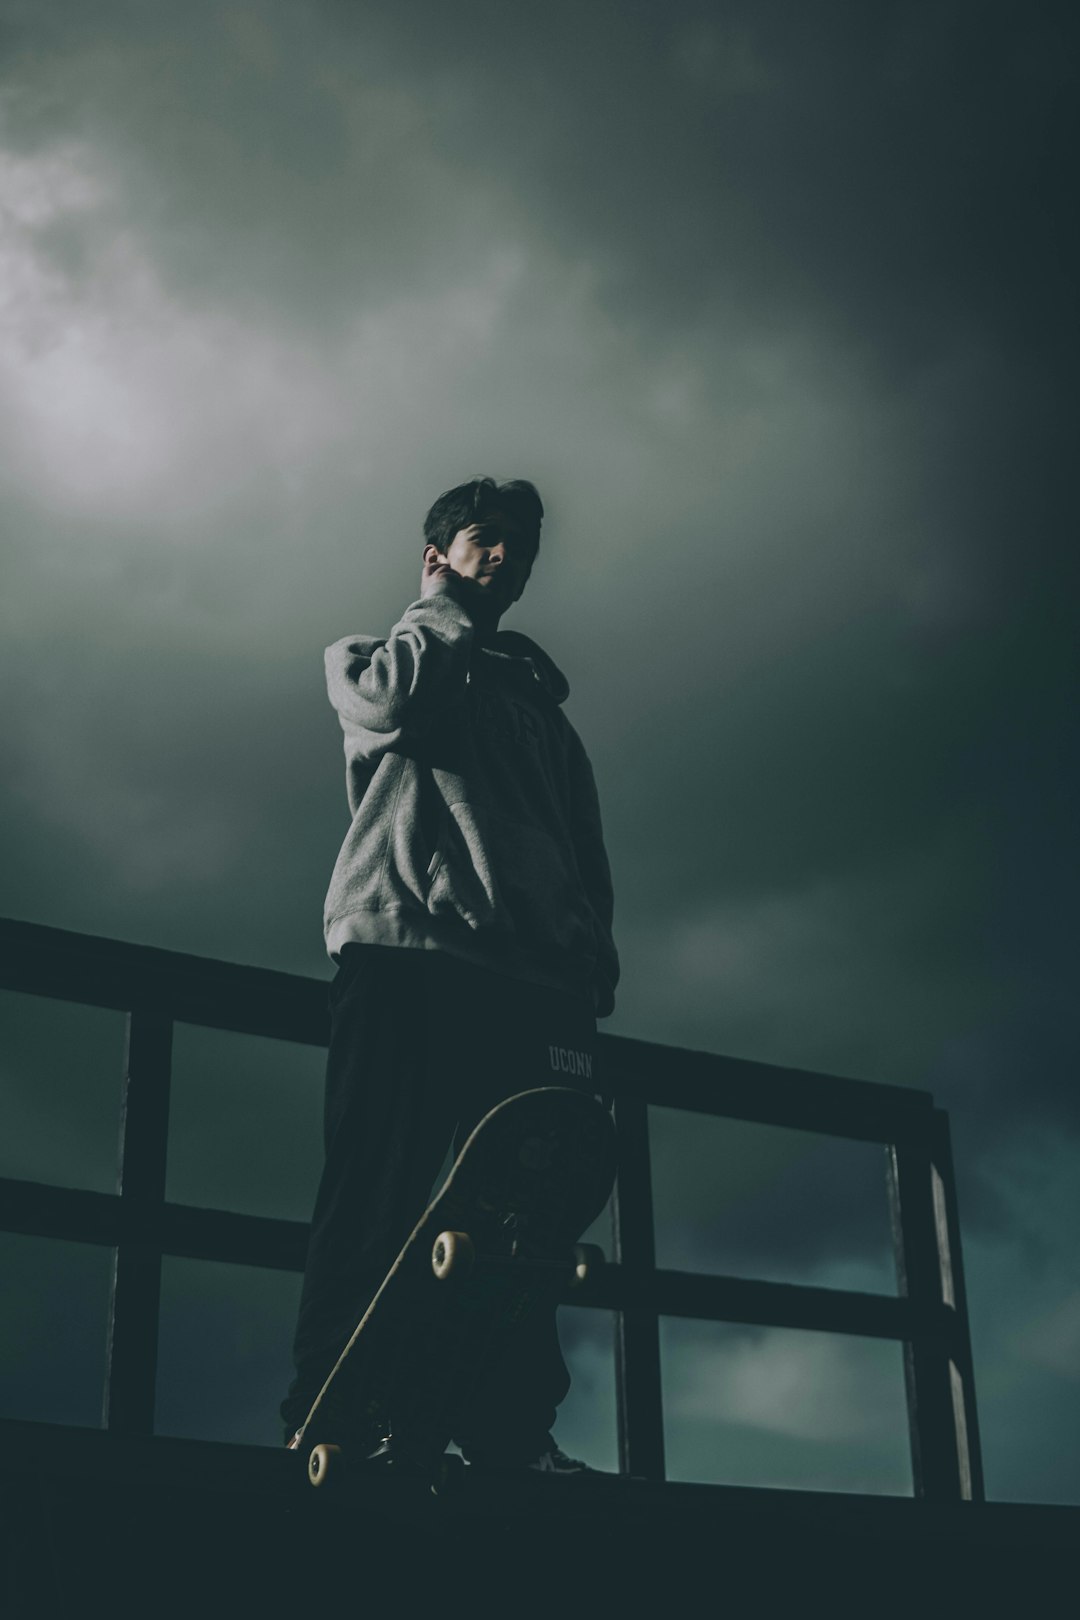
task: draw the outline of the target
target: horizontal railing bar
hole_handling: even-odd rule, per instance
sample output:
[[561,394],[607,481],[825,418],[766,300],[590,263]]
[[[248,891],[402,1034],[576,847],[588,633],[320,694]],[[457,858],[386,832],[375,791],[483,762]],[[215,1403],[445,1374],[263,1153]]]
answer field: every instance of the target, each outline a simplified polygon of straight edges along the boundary
[[170,1256],[260,1266],[264,1268],[302,1272],[305,1264],[309,1229],[306,1223],[177,1205],[166,1205],[163,1212],[163,1251]]
[[176,1020],[241,1033],[325,1046],[329,1035],[327,981],[70,932],[29,923],[0,919],[0,988],[125,1011],[150,1003],[163,1009]]
[[0,1178],[0,1231],[108,1246],[131,1240],[157,1246],[168,1256],[287,1270],[302,1271],[305,1263],[309,1229],[306,1223],[168,1203],[148,1205],[93,1191],[61,1188],[35,1183]]
[[950,1331],[951,1325],[944,1313],[932,1321],[915,1315],[910,1301],[889,1296],[713,1275],[664,1271],[636,1273],[612,1264],[599,1270],[572,1298],[579,1303],[617,1309],[644,1305],[662,1316],[818,1331],[902,1341],[916,1334],[927,1335]]
[[933,1101],[929,1093],[909,1088],[850,1079],[604,1034],[598,1044],[601,1087],[617,1095],[637,1096],[655,1105],[881,1143],[892,1143],[928,1132],[931,1124]]
[[[123,1010],[151,1002],[178,1021],[322,1046],[328,1039],[327,981],[126,943],[8,919],[0,919],[0,988]],[[670,1047],[620,1036],[600,1035],[598,1049],[604,1089],[656,1105],[854,1139],[896,1144],[930,1129],[932,1099],[927,1092]]]
[[[894,1340],[952,1335],[954,1312],[917,1313],[910,1299],[723,1276],[672,1271],[640,1272],[612,1263],[595,1268],[583,1286],[567,1291],[566,1303],[616,1310],[644,1307],[664,1316],[814,1330]],[[0,1181],[0,1231],[115,1247],[127,1237],[157,1244],[168,1256],[300,1272],[304,1266],[308,1233],[306,1223],[175,1204],[125,1210],[119,1196],[5,1179]]]
[[81,1189],[74,1189],[9,1178],[0,1178],[0,1232],[100,1245],[115,1246],[120,1238],[122,1207],[119,1195]]

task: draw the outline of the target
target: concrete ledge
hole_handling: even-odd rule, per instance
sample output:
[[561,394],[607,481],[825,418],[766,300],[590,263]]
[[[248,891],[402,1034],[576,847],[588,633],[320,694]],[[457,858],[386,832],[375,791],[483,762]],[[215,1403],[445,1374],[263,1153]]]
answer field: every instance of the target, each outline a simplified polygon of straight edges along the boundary
[[315,1491],[306,1483],[303,1458],[287,1452],[173,1439],[127,1439],[96,1431],[3,1421],[0,1425],[0,1531],[4,1538],[5,1614],[55,1620],[102,1610],[115,1617],[278,1615],[303,1613],[427,1615],[448,1605],[466,1615],[641,1613],[698,1615],[714,1604],[733,1615],[789,1614],[793,1603],[833,1615],[1052,1613],[1055,1589],[1080,1547],[1080,1508],[996,1503],[938,1504],[902,1499],[680,1484],[656,1485],[622,1479],[493,1481],[465,1477],[459,1489],[437,1498],[387,1482],[363,1480],[339,1495]]

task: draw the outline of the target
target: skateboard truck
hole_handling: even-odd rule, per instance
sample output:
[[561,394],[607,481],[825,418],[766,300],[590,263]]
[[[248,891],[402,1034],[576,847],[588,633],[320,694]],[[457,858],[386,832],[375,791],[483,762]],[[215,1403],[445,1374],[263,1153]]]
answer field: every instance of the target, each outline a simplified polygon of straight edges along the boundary
[[[515,1238],[508,1259],[481,1255],[479,1262],[487,1267],[510,1264],[542,1270],[569,1270],[568,1285],[572,1289],[582,1286],[593,1272],[606,1263],[606,1257],[601,1246],[588,1243],[574,1244],[565,1261],[522,1257],[519,1253],[519,1244]],[[464,1280],[478,1260],[474,1243],[467,1232],[445,1231],[436,1237],[432,1251],[432,1271],[439,1281]],[[517,1215],[510,1214],[502,1224],[513,1232],[517,1227]]]
[[[414,1486],[424,1486],[435,1496],[460,1479],[464,1470],[464,1460],[456,1455],[429,1456],[418,1450],[401,1449],[395,1454],[391,1438],[387,1436],[374,1453],[360,1462],[360,1470],[373,1476],[382,1471]],[[324,1441],[313,1448],[308,1459],[307,1473],[310,1484],[317,1488],[337,1490],[345,1483],[351,1472],[344,1447]]]

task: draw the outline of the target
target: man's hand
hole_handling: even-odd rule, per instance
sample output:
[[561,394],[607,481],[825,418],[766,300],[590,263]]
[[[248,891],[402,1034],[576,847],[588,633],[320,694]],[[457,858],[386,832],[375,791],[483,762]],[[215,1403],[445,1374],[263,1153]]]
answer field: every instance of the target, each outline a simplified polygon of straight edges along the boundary
[[452,582],[458,599],[474,614],[482,618],[487,616],[489,605],[484,587],[474,580],[454,569],[443,555],[432,549],[431,554],[424,559],[421,578],[421,599],[442,593],[444,583]]
[[424,598],[440,593],[442,582],[447,581],[461,582],[462,576],[453,569],[445,558],[433,549],[430,556],[425,557],[422,569],[420,595]]

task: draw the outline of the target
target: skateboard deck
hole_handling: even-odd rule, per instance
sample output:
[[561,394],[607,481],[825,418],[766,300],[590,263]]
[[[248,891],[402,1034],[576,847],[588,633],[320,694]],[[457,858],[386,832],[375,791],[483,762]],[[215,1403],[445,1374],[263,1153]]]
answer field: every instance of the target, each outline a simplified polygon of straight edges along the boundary
[[387,1415],[392,1439],[437,1462],[452,1436],[455,1415],[483,1381],[506,1339],[531,1312],[552,1305],[604,1255],[576,1241],[601,1211],[610,1195],[616,1168],[615,1130],[610,1115],[593,1096],[570,1088],[544,1087],[511,1096],[481,1119],[369,1305],[313,1405],[294,1445],[309,1456],[308,1479],[320,1485],[339,1474],[350,1447],[369,1446],[375,1411]]

